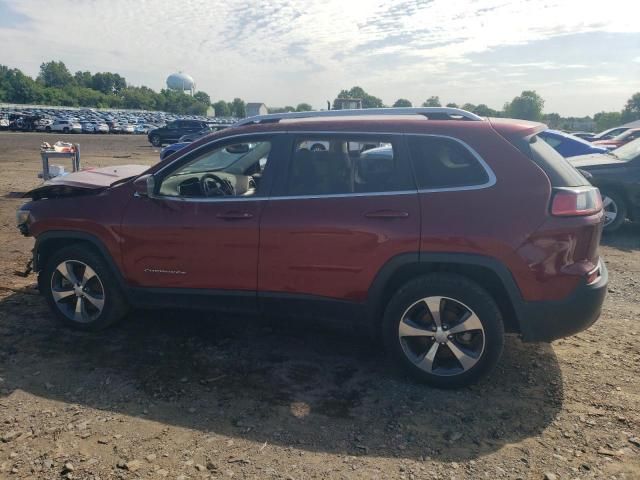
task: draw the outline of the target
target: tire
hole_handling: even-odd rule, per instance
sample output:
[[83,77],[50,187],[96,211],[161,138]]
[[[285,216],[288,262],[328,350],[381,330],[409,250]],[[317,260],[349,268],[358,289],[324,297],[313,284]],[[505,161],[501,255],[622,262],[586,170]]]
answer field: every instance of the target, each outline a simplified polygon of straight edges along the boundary
[[46,126],[45,129],[46,132],[49,133],[51,132],[51,128],[50,126]]
[[62,131],[63,131],[64,134],[68,134],[69,133],[69,129],[68,127],[64,127]]
[[625,221],[627,216],[627,207],[624,198],[618,193],[614,191],[602,191],[601,194],[603,202],[603,206],[605,213],[605,221],[603,229],[605,233],[611,233],[619,229]]
[[160,137],[157,135],[153,135],[150,137],[150,141],[152,145],[156,147],[160,147],[162,144]]
[[[476,283],[460,275],[445,273],[433,273],[411,280],[399,289],[392,297],[385,310],[382,326],[382,334],[387,349],[395,361],[407,372],[418,380],[438,388],[459,388],[475,383],[494,368],[500,358],[504,343],[504,328],[501,313],[493,298]],[[440,325],[432,315],[425,300],[429,302],[433,310],[437,309]],[[470,315],[467,321],[462,322],[466,315]],[[407,316],[414,317],[407,323]]]
[[[120,321],[128,311],[128,306],[117,279],[101,255],[84,245],[72,245],[61,249],[50,256],[39,275],[38,280],[40,292],[44,295],[56,319],[65,326],[84,331],[100,331]],[[76,287],[71,286],[69,279],[75,280]]]

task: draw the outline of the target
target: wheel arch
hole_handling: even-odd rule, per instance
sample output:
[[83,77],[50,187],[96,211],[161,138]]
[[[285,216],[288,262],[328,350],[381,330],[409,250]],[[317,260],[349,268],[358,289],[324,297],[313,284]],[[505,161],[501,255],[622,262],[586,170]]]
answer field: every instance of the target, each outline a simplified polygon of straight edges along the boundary
[[33,269],[37,272],[41,271],[48,258],[57,250],[61,248],[76,244],[81,244],[90,248],[101,256],[107,263],[112,272],[116,277],[122,286],[124,283],[124,279],[118,267],[111,254],[101,240],[90,233],[71,231],[48,231],[42,233],[36,237],[35,244],[33,250]]
[[381,269],[376,276],[368,292],[367,299],[367,316],[376,324],[381,321],[385,307],[397,289],[404,284],[412,279],[425,274],[441,272],[455,273],[470,279],[486,289],[496,302],[502,314],[505,328],[508,333],[522,333],[519,312],[523,301],[520,291],[507,267],[499,261],[493,258],[480,255],[451,253],[419,253],[415,252],[398,255],[389,260]]

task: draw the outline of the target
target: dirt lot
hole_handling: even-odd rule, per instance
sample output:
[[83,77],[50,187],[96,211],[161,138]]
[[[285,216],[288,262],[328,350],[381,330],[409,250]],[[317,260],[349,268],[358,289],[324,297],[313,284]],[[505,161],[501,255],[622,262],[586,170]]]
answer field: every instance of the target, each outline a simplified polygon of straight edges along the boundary
[[[0,203],[2,220],[0,270],[0,478],[123,478],[388,479],[494,479],[640,478],[640,293],[640,225],[627,225],[620,234],[605,239],[603,251],[610,269],[610,291],[601,320],[586,332],[551,345],[522,344],[517,338],[508,338],[500,366],[491,377],[475,387],[458,391],[441,391],[414,384],[389,365],[380,349],[366,340],[341,332],[297,328],[246,318],[221,318],[189,312],[134,312],[123,325],[102,334],[84,334],[57,328],[34,287],[35,277],[23,279],[11,273],[25,265],[33,240],[22,238],[14,227],[14,212],[22,200],[15,195],[39,184],[39,142],[59,138],[53,135],[0,133]],[[70,136],[81,143],[84,166],[155,162],[158,154],[141,136]]]

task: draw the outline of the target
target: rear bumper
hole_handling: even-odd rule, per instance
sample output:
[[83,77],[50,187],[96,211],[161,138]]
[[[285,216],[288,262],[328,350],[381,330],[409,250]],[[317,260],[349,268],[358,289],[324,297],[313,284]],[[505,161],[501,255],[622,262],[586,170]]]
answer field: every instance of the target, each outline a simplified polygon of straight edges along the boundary
[[520,326],[523,340],[527,342],[547,342],[575,334],[588,328],[599,318],[604,300],[607,292],[608,272],[604,262],[601,262],[601,275],[598,281],[590,285],[582,284],[568,298],[558,301],[536,302],[527,302],[521,305],[520,320]]

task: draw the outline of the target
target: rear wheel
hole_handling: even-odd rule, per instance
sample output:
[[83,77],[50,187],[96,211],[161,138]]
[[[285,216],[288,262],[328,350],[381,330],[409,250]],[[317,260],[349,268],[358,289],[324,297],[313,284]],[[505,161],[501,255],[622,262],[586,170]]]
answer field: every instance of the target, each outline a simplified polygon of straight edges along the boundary
[[157,135],[152,135],[150,138],[151,143],[153,146],[160,147],[161,145],[161,140],[159,136]]
[[627,214],[626,204],[622,196],[615,192],[602,191],[603,208],[605,217],[604,224],[604,231],[609,233],[618,229],[625,221]]
[[501,314],[493,298],[477,284],[460,275],[444,273],[437,273],[417,278],[407,283],[396,292],[386,308],[383,324],[383,334],[388,349],[397,362],[408,372],[418,379],[434,386],[446,388],[462,387],[476,382],[496,365],[500,357],[504,341],[504,329]]
[[56,317],[61,323],[80,330],[95,331],[103,329],[119,321],[127,312],[128,306],[115,277],[102,257],[91,249],[81,245],[76,245],[62,249],[50,256],[39,277],[39,287]]

